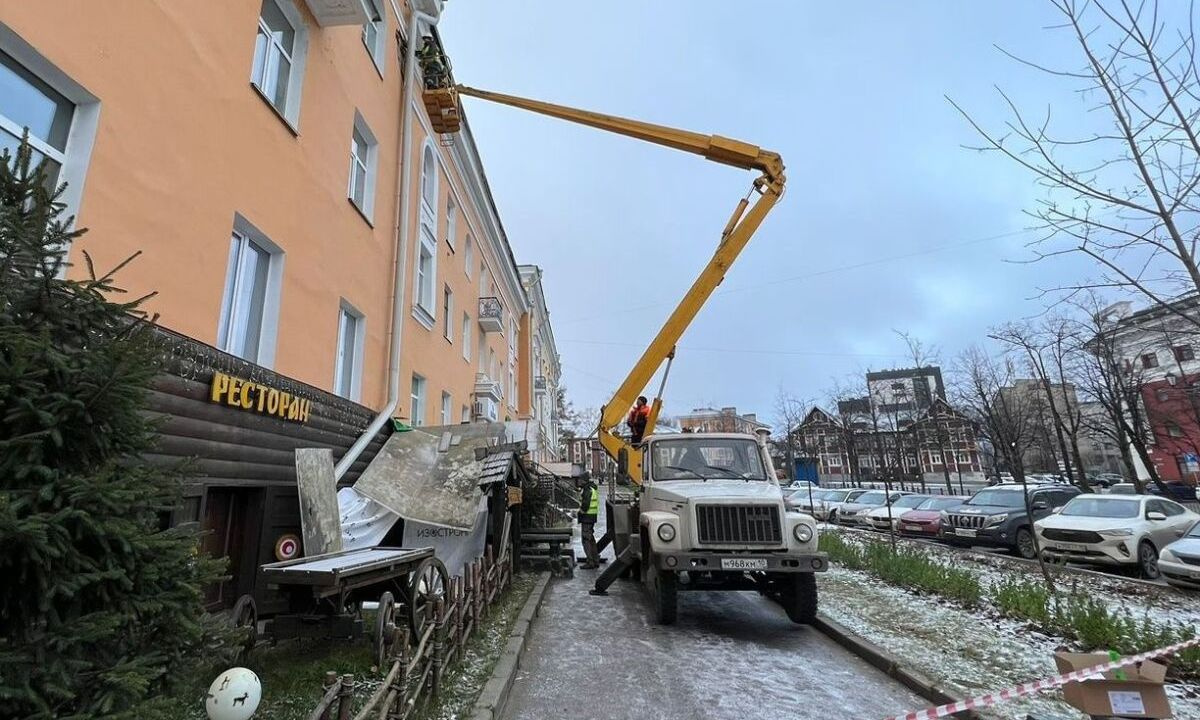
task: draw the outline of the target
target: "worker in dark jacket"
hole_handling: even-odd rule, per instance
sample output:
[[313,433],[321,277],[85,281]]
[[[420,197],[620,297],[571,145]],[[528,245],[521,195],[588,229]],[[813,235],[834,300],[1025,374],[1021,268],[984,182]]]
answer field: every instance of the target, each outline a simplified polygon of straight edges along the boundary
[[598,487],[589,477],[585,476],[582,481],[580,507],[578,517],[580,523],[582,543],[585,555],[585,562],[581,567],[587,569],[595,569],[599,567],[599,557],[594,530],[598,518],[599,506],[599,495]]

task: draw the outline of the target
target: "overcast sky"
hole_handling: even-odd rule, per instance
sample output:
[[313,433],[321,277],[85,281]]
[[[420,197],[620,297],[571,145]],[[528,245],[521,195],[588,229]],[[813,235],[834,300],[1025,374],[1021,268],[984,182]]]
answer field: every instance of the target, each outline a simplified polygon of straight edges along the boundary
[[[682,340],[666,394],[666,414],[677,414],[702,405],[729,406],[771,418],[779,389],[821,400],[834,379],[867,370],[903,366],[905,348],[893,330],[906,331],[941,348],[944,366],[966,344],[983,338],[989,326],[1036,313],[1045,303],[1037,290],[1070,281],[1090,272],[1078,259],[1023,265],[1031,222],[1022,212],[1040,195],[1026,174],[1001,157],[962,148],[978,140],[944,96],[952,97],[989,128],[1000,129],[1007,117],[997,84],[1033,112],[1052,104],[1063,128],[1085,109],[1073,86],[1007,59],[995,46],[1050,65],[1076,68],[1081,61],[1069,36],[1044,28],[1058,20],[1045,2],[718,2],[683,0],[599,3],[455,0],[447,3],[440,28],[459,83],[736,138],[780,152],[788,168],[787,192]],[[682,153],[469,98],[465,107],[517,261],[541,265],[568,394],[577,407],[601,405],[606,400],[710,256],[729,213],[753,175]]]

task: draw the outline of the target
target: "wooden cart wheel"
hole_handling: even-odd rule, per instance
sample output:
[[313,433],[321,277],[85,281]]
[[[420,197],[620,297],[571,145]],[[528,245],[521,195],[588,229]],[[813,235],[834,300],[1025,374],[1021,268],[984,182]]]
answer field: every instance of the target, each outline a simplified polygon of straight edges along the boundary
[[409,620],[414,639],[420,639],[426,623],[431,619],[436,601],[440,598],[445,598],[449,581],[449,575],[443,563],[434,556],[424,560],[410,577],[408,592]]
[[375,632],[373,639],[373,643],[376,656],[376,664],[381,670],[385,666],[393,641],[395,613],[395,605],[393,594],[389,591],[384,591],[380,597],[377,611]]
[[236,630],[243,631],[245,636],[241,638],[239,657],[251,651],[256,644],[258,631],[257,624],[258,618],[256,605],[252,596],[245,594],[238,598],[229,615],[230,625]]

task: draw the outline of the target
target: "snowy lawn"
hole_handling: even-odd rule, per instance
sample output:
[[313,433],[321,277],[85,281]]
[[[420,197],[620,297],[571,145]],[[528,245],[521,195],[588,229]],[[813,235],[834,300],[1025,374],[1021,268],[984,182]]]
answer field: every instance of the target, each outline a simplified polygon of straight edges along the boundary
[[[1036,567],[1003,557],[907,542],[930,552],[931,557],[977,574],[985,590],[983,602],[973,610],[934,595],[919,594],[887,584],[872,575],[837,567],[821,576],[822,612],[885,649],[909,666],[929,676],[951,692],[965,698],[1056,673],[1052,655],[1056,649],[1078,649],[1062,637],[1044,634],[1031,624],[1003,617],[987,598],[993,582],[1030,575],[1040,577]],[[1064,588],[1074,582],[1076,588],[1114,607],[1126,608],[1137,617],[1148,616],[1157,622],[1200,623],[1200,599],[1165,587],[1161,588],[1099,577],[1060,572]],[[1062,702],[1057,691],[1033,698],[1014,701],[984,713],[984,717],[1025,719],[1027,712],[1045,718],[1077,718],[1084,717]],[[1172,683],[1168,689],[1177,718],[1200,719],[1200,684]],[[842,538],[853,543],[880,538],[863,533],[843,533]]]

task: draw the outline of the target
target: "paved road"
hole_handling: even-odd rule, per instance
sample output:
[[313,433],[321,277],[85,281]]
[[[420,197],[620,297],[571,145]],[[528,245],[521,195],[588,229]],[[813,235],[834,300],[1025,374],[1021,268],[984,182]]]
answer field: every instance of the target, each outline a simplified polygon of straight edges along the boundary
[[870,720],[924,707],[927,703],[849,653],[816,630],[792,624],[777,605],[754,593],[680,593],[679,623],[670,627],[656,626],[650,618],[648,598],[641,586],[625,580],[613,585],[607,598],[587,595],[597,571],[578,570],[574,579],[553,581],[534,628],[504,716],[509,720],[542,720],[546,718],[728,719],[761,718],[851,718]]

